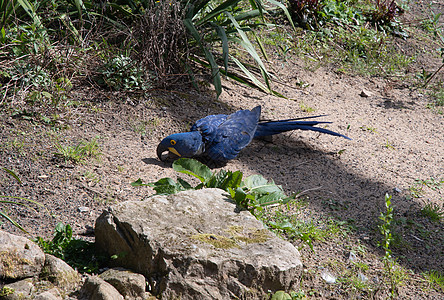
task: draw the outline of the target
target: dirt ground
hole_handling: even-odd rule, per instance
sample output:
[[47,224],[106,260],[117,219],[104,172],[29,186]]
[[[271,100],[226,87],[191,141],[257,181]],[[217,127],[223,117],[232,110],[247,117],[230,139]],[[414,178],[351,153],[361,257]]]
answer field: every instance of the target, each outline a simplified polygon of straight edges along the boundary
[[[369,78],[357,77],[335,72],[333,67],[325,66],[309,71],[301,58],[292,58],[282,61],[275,56],[270,67],[282,84],[275,84],[275,88],[286,95],[287,99],[273,96],[224,80],[224,91],[218,101],[211,90],[200,93],[188,88],[173,88],[168,91],[155,91],[142,95],[104,94],[89,86],[75,86],[72,98],[84,104],[66,110],[57,129],[21,118],[16,118],[8,111],[0,114],[0,166],[16,171],[23,184],[19,184],[6,173],[0,173],[0,189],[2,195],[25,197],[43,204],[46,209],[37,208],[37,212],[22,206],[8,206],[4,209],[34,236],[51,237],[55,226],[59,222],[72,225],[75,237],[93,240],[93,224],[104,208],[116,202],[142,199],[154,193],[149,187],[135,188],[129,184],[139,178],[146,182],[153,182],[164,177],[176,178],[177,174],[169,165],[159,161],[155,151],[160,139],[172,133],[185,131],[198,119],[210,114],[228,113],[261,105],[263,119],[283,119],[316,115],[329,115],[319,119],[334,122],[325,127],[349,136],[351,140],[310,132],[296,131],[275,136],[272,142],[254,141],[234,160],[229,162],[224,168],[232,171],[241,170],[245,175],[260,174],[283,186],[287,193],[306,191],[308,205],[301,218],[317,218],[330,217],[347,222],[355,228],[343,244],[337,239],[314,244],[315,253],[304,247],[302,259],[306,270],[315,270],[328,260],[345,260],[349,249],[344,246],[351,243],[362,244],[376,257],[372,260],[367,258],[371,268],[380,269],[383,252],[376,245],[381,238],[376,226],[379,214],[385,210],[384,194],[388,193],[393,196],[392,203],[395,209],[395,217],[400,223],[403,242],[392,250],[400,265],[413,272],[412,279],[401,288],[401,297],[407,299],[438,299],[444,295],[432,290],[424,290],[414,284],[418,274],[430,270],[444,271],[444,240],[443,221],[431,222],[419,212],[428,203],[444,205],[444,188],[422,186],[424,192],[420,198],[412,197],[411,190],[417,180],[444,180],[444,116],[425,106],[431,101],[427,95],[395,79]],[[102,153],[99,159],[90,159],[82,164],[74,164],[55,158],[55,143],[72,146],[97,137]],[[331,288],[324,288],[318,277],[307,275],[302,289],[324,291],[316,294],[319,298],[332,296]],[[440,58],[423,55],[417,58],[427,63],[428,70],[436,69],[440,64]],[[0,227],[9,232],[23,234],[5,221]],[[301,101],[307,107],[314,108],[313,112],[301,111]],[[367,98],[359,95],[364,89],[370,94]],[[303,88],[298,88],[301,81],[308,85]],[[400,40],[401,45],[409,42]]]

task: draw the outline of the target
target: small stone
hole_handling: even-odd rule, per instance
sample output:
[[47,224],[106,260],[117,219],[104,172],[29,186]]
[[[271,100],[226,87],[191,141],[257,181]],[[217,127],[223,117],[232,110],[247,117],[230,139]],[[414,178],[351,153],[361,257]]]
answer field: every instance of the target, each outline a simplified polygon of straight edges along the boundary
[[61,300],[63,299],[60,294],[59,290],[57,288],[53,288],[53,289],[43,292],[37,295],[34,299],[37,300]]
[[353,252],[351,251],[349,254],[349,260],[353,262],[357,260],[357,255]]
[[364,89],[359,93],[361,94],[358,94],[362,97],[366,97],[365,98],[372,96],[372,93]]
[[333,275],[327,270],[322,270],[321,272],[321,276],[328,284],[332,284],[335,283],[336,279],[337,278]]
[[363,282],[367,282],[368,281],[368,277],[363,274],[360,272],[359,272],[357,276],[359,280]]
[[396,187],[392,189],[394,190],[393,191],[396,193],[400,193],[403,191],[397,187]]
[[82,213],[89,212],[90,209],[87,207],[81,206],[83,207],[78,207],[78,211]]

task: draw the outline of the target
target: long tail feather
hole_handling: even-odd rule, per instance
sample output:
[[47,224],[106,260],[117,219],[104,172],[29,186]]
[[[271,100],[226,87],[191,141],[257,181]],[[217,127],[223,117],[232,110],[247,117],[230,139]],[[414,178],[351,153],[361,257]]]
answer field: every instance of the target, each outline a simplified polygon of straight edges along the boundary
[[[315,121],[298,121],[278,120],[280,121],[259,122],[254,138],[273,135],[288,131],[295,130],[309,130],[323,133],[345,138],[351,140],[350,138],[346,136],[341,134],[327,129],[313,126],[321,124],[328,124],[333,122]],[[309,118],[314,118],[312,117],[306,117]]]

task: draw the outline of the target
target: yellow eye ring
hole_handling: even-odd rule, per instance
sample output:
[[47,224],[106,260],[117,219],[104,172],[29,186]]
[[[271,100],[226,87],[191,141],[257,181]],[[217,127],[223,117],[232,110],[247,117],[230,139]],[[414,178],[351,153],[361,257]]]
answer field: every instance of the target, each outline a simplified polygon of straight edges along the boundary
[[170,141],[171,145],[175,145],[176,143],[176,141],[174,140],[172,140]]

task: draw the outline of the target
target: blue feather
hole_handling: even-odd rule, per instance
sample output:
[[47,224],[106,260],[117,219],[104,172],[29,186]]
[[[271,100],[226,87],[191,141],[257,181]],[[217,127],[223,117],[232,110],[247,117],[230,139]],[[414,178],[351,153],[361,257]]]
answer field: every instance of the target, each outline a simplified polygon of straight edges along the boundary
[[261,107],[257,106],[251,110],[241,110],[229,115],[221,114],[208,116],[197,121],[192,127],[190,132],[173,134],[163,139],[157,147],[157,155],[162,161],[162,154],[167,151],[175,156],[184,157],[195,157],[205,155],[216,163],[223,162],[236,158],[240,151],[248,145],[253,138],[267,136],[298,129],[315,131],[345,138],[350,139],[346,136],[329,130],[324,128],[313,127],[320,124],[327,124],[332,122],[316,121],[301,121],[299,120],[316,118],[322,116],[313,116],[307,117],[273,121],[259,121],[261,111]]

